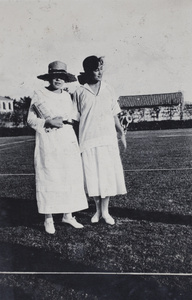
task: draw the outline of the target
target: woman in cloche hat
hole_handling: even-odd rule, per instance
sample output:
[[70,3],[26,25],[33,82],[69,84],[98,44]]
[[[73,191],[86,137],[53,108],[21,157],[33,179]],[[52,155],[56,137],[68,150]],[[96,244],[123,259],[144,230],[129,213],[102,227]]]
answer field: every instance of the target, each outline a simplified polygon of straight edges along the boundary
[[73,107],[70,95],[63,89],[64,83],[76,81],[75,76],[67,72],[67,67],[65,63],[58,61],[54,61],[48,65],[48,73],[38,76],[39,79],[50,82],[48,86],[35,92],[32,99],[28,115],[28,123],[36,132],[36,142],[34,159],[36,179],[36,194],[38,210],[40,214],[45,214],[45,220],[44,224],[46,233],[54,234],[55,230],[53,218],[52,214],[63,214],[62,222],[67,223],[76,228],[81,228],[84,226],[76,221],[75,217],[72,217],[72,213],[82,210],[87,209],[88,205],[86,196],[84,191],[83,174],[79,149],[76,136],[72,126],[76,113]]
[[79,142],[83,165],[85,181],[85,187],[89,197],[93,197],[96,205],[96,212],[91,219],[91,223],[97,223],[102,217],[107,224],[114,225],[115,221],[109,213],[109,201],[111,196],[122,194],[126,194],[126,189],[122,165],[119,152],[116,129],[125,149],[126,149],[126,141],[124,133],[117,116],[121,111],[113,90],[108,84],[102,81],[104,66],[104,62],[103,57],[89,56],[83,62],[83,66],[84,72],[78,76],[78,80],[82,85],[77,89],[73,95],[73,99],[79,113]]

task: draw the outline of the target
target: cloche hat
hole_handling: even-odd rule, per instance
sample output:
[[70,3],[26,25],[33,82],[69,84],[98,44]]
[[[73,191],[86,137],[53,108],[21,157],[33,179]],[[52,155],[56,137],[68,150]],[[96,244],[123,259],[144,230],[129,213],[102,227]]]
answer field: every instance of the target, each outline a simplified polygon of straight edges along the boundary
[[57,78],[63,79],[66,82],[72,82],[77,81],[76,77],[74,75],[67,72],[67,65],[64,63],[60,61],[54,61],[48,65],[48,73],[41,75],[37,76],[37,78],[45,81],[49,81],[50,79]]

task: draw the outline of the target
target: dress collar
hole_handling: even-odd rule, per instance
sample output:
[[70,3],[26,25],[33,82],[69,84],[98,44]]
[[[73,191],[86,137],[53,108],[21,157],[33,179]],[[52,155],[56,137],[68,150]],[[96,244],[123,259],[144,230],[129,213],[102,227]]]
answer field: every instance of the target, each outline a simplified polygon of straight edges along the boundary
[[95,94],[91,88],[87,83],[82,86],[94,95],[96,96],[100,94],[100,91],[104,88],[106,84],[102,81],[101,82],[100,87],[97,95]]
[[62,89],[61,92],[62,93],[55,93],[49,90],[45,87],[41,89],[40,88],[40,92],[46,96],[46,95],[50,95],[48,96],[52,95],[54,98],[54,96],[57,97],[63,95],[64,93],[68,93]]

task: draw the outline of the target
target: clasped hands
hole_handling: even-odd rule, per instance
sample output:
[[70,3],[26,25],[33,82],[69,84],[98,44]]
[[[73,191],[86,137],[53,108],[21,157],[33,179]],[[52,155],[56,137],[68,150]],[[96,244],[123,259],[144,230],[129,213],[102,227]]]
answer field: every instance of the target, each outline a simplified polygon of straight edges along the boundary
[[63,126],[63,117],[54,117],[56,118],[48,119],[45,121],[45,127],[48,128],[62,128]]

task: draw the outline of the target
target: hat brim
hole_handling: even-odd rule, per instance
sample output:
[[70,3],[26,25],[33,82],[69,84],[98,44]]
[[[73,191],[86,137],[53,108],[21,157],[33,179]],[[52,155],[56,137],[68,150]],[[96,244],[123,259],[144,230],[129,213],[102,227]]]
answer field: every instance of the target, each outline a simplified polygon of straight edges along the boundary
[[45,81],[50,81],[51,79],[58,78],[62,79],[66,82],[73,82],[77,81],[76,77],[72,74],[68,73],[63,73],[57,74],[59,73],[55,74],[54,73],[52,74],[45,74],[37,76],[37,78]]

